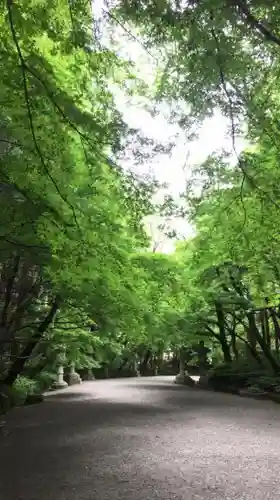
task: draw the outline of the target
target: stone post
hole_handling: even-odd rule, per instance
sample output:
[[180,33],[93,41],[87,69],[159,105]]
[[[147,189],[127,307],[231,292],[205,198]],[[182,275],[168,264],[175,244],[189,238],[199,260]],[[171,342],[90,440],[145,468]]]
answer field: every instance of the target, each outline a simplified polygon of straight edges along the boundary
[[75,364],[73,361],[70,365],[69,381],[69,385],[71,385],[80,384],[82,381],[80,375],[76,372],[75,371]]
[[60,389],[68,387],[68,385],[66,381],[64,379],[64,369],[63,365],[59,365],[57,371],[57,379],[53,384],[53,389]]
[[185,372],[185,354],[184,349],[182,349],[180,350],[179,367],[179,372],[176,376],[175,381],[177,383],[184,383],[186,373]]
[[138,363],[136,359],[134,359],[133,364],[133,370],[135,374],[135,376],[140,377],[140,373],[138,367]]
[[58,353],[57,360],[58,364],[57,373],[57,380],[53,383],[52,388],[56,390],[57,389],[62,389],[68,387],[67,383],[64,379],[64,374],[65,354],[65,346],[61,345]]
[[198,346],[197,347],[198,362],[199,366],[200,376],[205,375],[206,371],[207,373],[208,361],[208,354],[210,351],[210,349],[206,347],[205,347],[203,339],[202,341],[200,341]]
[[88,369],[87,370],[83,378],[84,378],[84,380],[88,381],[95,380],[95,377],[93,373],[92,374],[92,369],[90,368]]

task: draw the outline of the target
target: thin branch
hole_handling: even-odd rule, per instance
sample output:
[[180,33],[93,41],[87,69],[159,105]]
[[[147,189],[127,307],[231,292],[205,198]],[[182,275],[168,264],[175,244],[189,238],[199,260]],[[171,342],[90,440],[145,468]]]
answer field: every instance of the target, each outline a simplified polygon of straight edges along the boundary
[[[48,211],[53,214],[55,218],[61,221],[61,217],[55,209],[47,204],[45,201],[43,203],[41,199],[34,201],[25,190],[19,187],[15,182],[11,182],[9,178],[6,174],[6,173],[0,170],[0,175],[4,177],[9,185],[14,188],[17,192],[23,196],[25,200],[29,202],[33,205],[35,209],[37,214],[38,214],[38,204],[40,204]],[[54,220],[49,218],[46,214],[42,213],[41,212],[41,216],[46,218],[56,225],[57,228],[61,230],[61,226]],[[67,225],[72,226],[64,222],[63,220],[62,222]]]
[[267,40],[273,43],[278,45],[280,48],[280,38],[265,27],[263,23],[254,16],[245,2],[241,0],[234,0],[234,5],[237,6],[240,12],[245,18],[248,24],[254,29],[255,29],[262,34],[265,38]]
[[28,120],[36,152],[39,157],[41,163],[46,174],[51,181],[62,200],[71,208],[76,225],[78,226],[75,210],[71,203],[67,199],[61,192],[55,180],[49,170],[46,164],[36,137],[31,109],[28,87],[27,80],[26,72],[27,66],[24,59],[17,37],[13,20],[12,11],[13,4],[13,0],[6,0],[6,3],[8,14],[9,23],[12,36],[16,49],[20,63],[23,80],[24,94],[27,111]]
[[2,143],[9,144],[9,145],[23,148],[24,147],[21,143],[7,139],[3,138],[1,138],[0,141]]
[[[220,51],[220,47],[218,38],[213,28],[211,28],[211,33],[214,39],[216,45],[217,51],[217,65],[219,70],[221,83],[224,92],[228,101],[229,113],[231,125],[232,133],[232,147],[238,163],[238,165],[243,174],[257,191],[265,195],[268,199],[276,208],[280,210],[280,205],[272,198],[268,192],[259,187],[252,176],[250,176],[244,167],[236,148],[235,126],[234,119],[233,104],[232,99],[228,90],[227,90],[225,78],[222,65],[222,59]],[[245,216],[245,219],[247,216],[245,207],[242,198],[241,200]],[[245,179],[243,179],[242,186],[243,187]],[[212,13],[211,15],[211,19],[214,20]]]
[[71,22],[73,33],[73,37],[74,39],[75,25],[75,21],[73,13],[73,11],[71,3],[72,3],[71,0],[67,0],[69,14]]
[[80,137],[80,138],[85,140],[90,146],[99,147],[98,151],[95,148],[95,154],[106,161],[107,164],[112,165],[118,170],[121,169],[119,165],[111,159],[109,161],[106,155],[100,151],[100,144],[96,141],[95,141],[86,134],[81,131],[76,124],[72,122],[59,105],[54,98],[53,93],[48,87],[44,80],[28,65],[25,62],[25,69],[41,83],[45,90],[47,95],[51,101],[53,105],[62,117],[65,123],[67,123]]
[[109,11],[103,8],[102,7],[102,12],[105,14],[120,26],[129,37],[144,48],[144,49],[148,54],[151,57],[158,63],[158,61],[154,55],[150,52],[145,44],[140,40],[129,30]]
[[10,277],[7,282],[5,297],[5,298],[2,315],[1,324],[3,326],[6,324],[7,320],[9,306],[12,298],[12,292],[15,280],[16,280],[17,274],[19,270],[20,260],[20,259],[19,255],[16,255],[14,260],[14,264]]
[[5,241],[11,245],[28,249],[32,249],[49,250],[49,247],[48,247],[44,245],[35,245],[29,244],[22,242],[11,240],[7,238],[3,237],[0,237],[0,240],[4,240]]

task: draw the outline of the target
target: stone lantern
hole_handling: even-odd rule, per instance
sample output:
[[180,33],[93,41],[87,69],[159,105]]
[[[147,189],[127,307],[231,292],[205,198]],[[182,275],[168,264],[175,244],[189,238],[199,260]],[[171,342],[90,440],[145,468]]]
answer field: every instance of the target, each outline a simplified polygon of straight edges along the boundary
[[61,346],[57,358],[58,365],[57,372],[57,380],[53,383],[52,388],[55,389],[62,389],[68,387],[67,383],[64,379],[64,367],[66,358],[65,351],[65,346]]

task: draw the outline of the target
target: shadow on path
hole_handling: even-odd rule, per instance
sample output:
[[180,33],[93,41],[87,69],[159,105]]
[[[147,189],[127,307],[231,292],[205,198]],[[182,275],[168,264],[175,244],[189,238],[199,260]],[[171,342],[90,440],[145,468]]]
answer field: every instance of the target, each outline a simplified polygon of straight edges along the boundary
[[[223,446],[227,446],[233,438],[228,435],[233,424],[238,427],[238,433],[249,432],[253,436],[273,424],[276,432],[280,432],[280,408],[272,403],[247,400],[234,396],[193,389],[156,379],[125,380],[88,382],[80,386],[49,395],[43,404],[17,409],[10,415],[7,426],[8,434],[0,442],[0,499],[7,500],[115,500],[183,499],[192,498],[185,485],[183,491],[179,491],[182,480],[179,475],[173,485],[164,490],[167,478],[154,479],[157,460],[167,475],[180,454],[190,452],[190,464],[197,459],[210,436],[214,443],[220,441],[219,428],[224,426],[227,430]],[[216,490],[204,496],[193,497],[200,499],[220,498]],[[179,488],[174,497],[169,492]],[[226,494],[222,489],[221,498],[225,498]]]

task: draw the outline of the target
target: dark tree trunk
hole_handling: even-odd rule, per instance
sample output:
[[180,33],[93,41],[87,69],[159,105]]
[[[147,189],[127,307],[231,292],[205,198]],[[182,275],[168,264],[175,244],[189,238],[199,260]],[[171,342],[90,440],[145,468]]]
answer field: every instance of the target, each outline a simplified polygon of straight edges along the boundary
[[[255,352],[257,348],[257,335],[259,334],[255,319],[255,313],[252,312],[247,314],[248,321],[249,325],[247,331],[247,339],[248,343],[246,345],[247,357],[250,358],[252,354],[252,352]],[[263,339],[263,343],[265,342]]]
[[231,330],[231,340],[230,344],[233,355],[235,360],[238,360],[239,356],[237,344],[236,329],[236,318],[234,314],[233,315],[233,322]]
[[275,333],[274,337],[275,343],[275,350],[277,354],[277,358],[279,355],[279,347],[280,333],[280,329],[278,321],[279,313],[273,308],[271,308],[270,311],[270,316],[271,316],[274,328],[274,333]]
[[270,313],[272,320],[274,328],[275,333],[275,337],[279,339],[280,339],[280,327],[278,321],[277,315],[275,309],[271,308]]
[[156,362],[157,370],[158,372],[161,368],[163,363],[163,353],[162,351],[158,351],[156,355]]
[[127,364],[129,361],[128,357],[127,359],[126,357],[122,362],[118,369],[118,372],[121,372]]
[[3,381],[3,384],[6,385],[11,386],[22,372],[26,363],[30,357],[33,351],[36,346],[41,340],[43,335],[52,322],[59,308],[60,302],[60,298],[57,296],[54,300],[51,307],[49,312],[46,317],[39,326],[35,334],[31,338],[18,357],[12,365],[7,375]]
[[262,335],[265,341],[269,348],[271,347],[271,337],[270,333],[268,315],[268,311],[265,309],[260,312],[260,321],[261,325]]
[[150,360],[152,356],[152,353],[150,349],[149,348],[146,352],[146,353],[142,362],[141,362],[139,370],[141,375],[145,375],[145,374],[147,371],[147,367]]
[[20,261],[20,257],[19,256],[15,256],[12,269],[10,269],[9,277],[7,281],[6,287],[6,291],[4,300],[4,304],[2,313],[1,324],[3,326],[7,323],[9,308],[12,299],[13,289],[14,284],[19,270]]
[[232,331],[231,338],[231,346],[235,361],[236,360],[238,360],[239,356],[236,340],[236,336],[235,331]]
[[180,349],[179,358],[179,373],[182,373],[182,375],[185,371],[185,352],[184,348],[182,348]]
[[248,338],[253,338],[256,343],[258,343],[262,350],[264,355],[269,362],[272,368],[275,373],[279,373],[280,371],[280,366],[276,359],[274,357],[269,347],[262,336],[259,332],[256,324],[255,313],[250,311],[247,315],[249,325],[248,330]]
[[222,348],[225,363],[231,363],[232,360],[229,346],[226,335],[225,320],[223,309],[221,303],[217,301],[215,301],[215,306],[217,318],[217,322],[219,330],[219,334],[218,338]]

